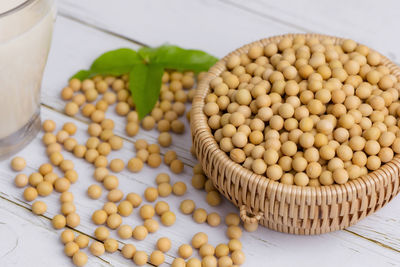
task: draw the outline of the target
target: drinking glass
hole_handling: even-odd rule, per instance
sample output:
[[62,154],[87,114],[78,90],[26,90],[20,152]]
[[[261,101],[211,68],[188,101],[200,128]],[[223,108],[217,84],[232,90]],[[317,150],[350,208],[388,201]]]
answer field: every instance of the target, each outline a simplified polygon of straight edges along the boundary
[[40,128],[40,92],[42,77],[50,47],[56,11],[54,0],[0,0],[0,159],[5,159],[24,147],[36,136]]

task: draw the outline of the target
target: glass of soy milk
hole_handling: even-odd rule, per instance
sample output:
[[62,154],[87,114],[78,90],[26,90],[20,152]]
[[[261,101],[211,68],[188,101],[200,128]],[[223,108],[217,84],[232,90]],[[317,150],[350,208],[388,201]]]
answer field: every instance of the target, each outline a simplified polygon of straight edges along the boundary
[[40,129],[40,90],[43,73],[45,67],[50,46],[56,12],[54,0],[0,0],[0,160],[8,157],[26,145],[33,139]]

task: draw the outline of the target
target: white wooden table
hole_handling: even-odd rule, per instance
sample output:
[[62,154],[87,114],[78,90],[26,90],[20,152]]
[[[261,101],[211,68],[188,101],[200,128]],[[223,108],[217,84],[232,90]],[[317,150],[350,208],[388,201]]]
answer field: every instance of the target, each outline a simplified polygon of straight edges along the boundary
[[[200,48],[220,57],[245,43],[268,36],[292,32],[315,32],[348,37],[377,49],[396,62],[400,56],[399,41],[397,29],[400,24],[399,2],[395,0],[389,1],[318,1],[216,0],[167,1],[159,0],[140,1],[130,0],[59,0],[58,5],[59,10],[52,47],[43,82],[42,95],[42,119],[54,119],[60,127],[65,121],[73,121],[80,127],[76,138],[82,143],[86,138],[87,119],[79,116],[73,119],[62,113],[64,102],[58,97],[69,76],[77,70],[88,67],[91,61],[104,51],[121,47],[137,48],[142,45],[155,46],[167,42],[190,48]],[[245,233],[242,239],[247,260],[245,266],[378,266],[400,266],[400,201],[400,197],[356,225],[345,230],[317,236],[296,236],[279,233],[263,228],[253,233]],[[59,232],[51,227],[50,219],[59,212],[58,194],[54,193],[43,200],[49,205],[45,216],[34,216],[29,210],[31,205],[22,199],[22,191],[13,185],[14,172],[9,168],[9,161],[0,162],[0,266],[72,266],[71,260],[63,254],[63,246],[59,240]],[[213,245],[227,241],[223,224],[217,228],[195,224],[190,217],[179,214],[175,225],[169,228],[164,227],[141,242],[130,240],[137,248],[151,252],[157,239],[162,236],[171,237],[174,248],[167,254],[166,262],[171,263],[179,245],[189,242],[194,232],[203,231],[208,234]],[[95,227],[90,218],[93,211],[101,207],[105,200],[105,193],[100,200],[94,201],[85,196],[87,187],[94,182],[92,177],[93,167],[82,160],[76,160],[68,153],[64,153],[68,158],[73,159],[80,176],[79,181],[72,186],[78,213],[81,217],[81,224],[76,230],[92,237]],[[187,182],[190,196],[198,206],[224,215],[236,209],[226,201],[217,208],[210,208],[204,200],[204,192],[196,190],[190,186],[191,168],[196,162],[189,152],[191,146],[189,129],[187,126],[184,138],[173,135],[173,147],[185,163],[184,174],[171,176],[173,181],[181,180]],[[143,192],[144,188],[154,184],[154,178],[158,172],[171,172],[164,164],[156,170],[145,167],[138,175],[124,171],[118,175],[124,192]],[[124,134],[124,120],[109,110],[107,116],[116,121],[117,134],[127,139],[122,150],[111,154],[108,159],[119,157],[126,160],[133,156],[133,141],[141,137],[154,142],[158,136],[156,131],[147,132],[142,130],[135,138],[129,138]],[[19,154],[27,158],[28,166],[24,173],[35,171],[39,165],[47,160],[39,136]],[[133,265],[132,261],[126,260],[118,253],[106,254],[100,257],[89,256],[88,266],[124,266]],[[133,215],[123,219],[125,223],[135,226],[143,223],[135,210]],[[171,195],[168,200],[173,211],[179,213],[178,208],[181,199]],[[118,238],[114,230],[111,236]]]

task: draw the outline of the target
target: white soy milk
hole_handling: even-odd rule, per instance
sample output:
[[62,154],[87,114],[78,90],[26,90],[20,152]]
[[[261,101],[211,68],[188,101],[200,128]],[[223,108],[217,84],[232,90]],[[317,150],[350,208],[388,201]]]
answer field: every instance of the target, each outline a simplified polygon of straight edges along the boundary
[[[31,119],[38,115],[40,107],[40,90],[42,77],[48,54],[50,48],[55,12],[52,1],[43,4],[41,0],[0,0],[0,144],[2,139],[7,143],[6,138],[11,136],[28,124]],[[1,14],[19,6],[19,10],[9,12],[2,15]]]

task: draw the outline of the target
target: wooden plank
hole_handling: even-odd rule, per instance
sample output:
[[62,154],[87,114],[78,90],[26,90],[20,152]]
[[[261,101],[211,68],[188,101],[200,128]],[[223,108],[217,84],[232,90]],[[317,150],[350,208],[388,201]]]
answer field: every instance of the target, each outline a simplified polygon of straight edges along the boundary
[[[264,37],[293,31],[292,27],[281,24],[273,20],[251,15],[247,12],[219,1],[181,1],[177,0],[167,1],[134,1],[115,0],[111,7],[107,1],[86,0],[78,2],[71,0],[61,0],[59,4],[60,14],[65,14],[85,22],[152,46],[156,46],[166,43],[173,43],[184,47],[201,49],[220,57],[244,44]],[[125,8],[117,8],[121,6]]]
[[[0,235],[2,238],[0,245],[0,266],[7,266],[72,266],[71,259],[66,256],[63,252],[63,245],[59,239],[59,233],[48,226],[49,222],[45,217],[32,215],[25,209],[14,204],[0,197]],[[88,265],[93,266],[109,266],[107,260],[94,257],[89,257],[88,261]],[[87,249],[83,250],[88,253]]]
[[283,25],[291,26],[296,30],[328,34],[352,39],[365,44],[379,51],[393,60],[399,62],[400,56],[400,51],[396,48],[400,38],[397,34],[393,34],[394,27],[400,23],[400,18],[398,12],[400,5],[399,1],[393,0],[385,1],[384,5],[378,1],[369,0],[360,2],[356,1],[336,0],[338,1],[314,1],[310,0],[296,1],[285,0],[281,1],[272,1],[260,0],[256,1],[234,0],[220,0],[228,5],[248,12],[249,16],[256,16],[271,19],[279,22]]
[[[387,266],[400,264],[399,254],[394,251],[344,231],[313,237],[307,237],[287,235],[275,232],[263,228],[252,234],[245,234],[243,240],[245,252],[247,256],[246,266],[257,266],[263,260],[285,266],[292,266],[295,258],[297,263],[314,263],[324,261],[327,257],[332,258],[331,252],[335,250],[335,258],[327,265],[347,264],[374,266]],[[57,23],[57,27],[54,44],[44,82],[44,93],[42,97],[44,104],[61,111],[63,103],[58,96],[59,91],[72,72],[89,65],[93,58],[105,50],[125,46],[130,46],[130,43],[93,30],[59,17]],[[212,244],[228,241],[224,235],[225,227],[212,228],[205,225],[198,226],[189,217],[179,214],[177,224],[170,228],[161,227],[160,231],[148,237],[145,241],[139,242],[132,241],[139,249],[143,249],[149,252],[153,250],[155,241],[162,235],[169,236],[173,240],[174,248],[167,258],[169,263],[176,254],[176,249],[180,244],[189,242],[194,230],[208,232]],[[66,152],[66,156],[74,160],[81,177],[79,182],[71,187],[75,195],[78,212],[81,216],[82,223],[77,229],[91,235],[96,227],[90,222],[90,217],[93,210],[101,207],[105,200],[105,196],[100,200],[94,201],[85,196],[86,187],[95,181],[91,178],[92,166],[80,160],[76,160]],[[119,175],[121,184],[124,192],[135,191],[140,193],[149,185],[154,185],[153,178],[157,173],[149,168],[145,168],[141,173],[133,175],[125,171]],[[12,178],[15,174],[9,170],[8,162],[1,162],[0,167],[0,195],[29,207],[21,198],[22,191],[11,185]],[[45,161],[44,148],[40,145],[41,140],[37,139],[20,154],[28,159],[31,172]],[[189,196],[195,200],[197,205],[211,211],[217,211],[223,214],[236,210],[233,206],[225,202],[221,207],[211,208],[204,202],[204,192],[200,192],[189,186]],[[58,194],[54,193],[45,200],[49,207],[48,216],[50,217],[59,212]],[[51,110],[43,108],[44,118],[52,118],[60,124],[71,119]],[[123,151],[111,154],[110,158],[119,157],[126,160],[133,156],[132,144],[127,142]],[[77,121],[80,130],[76,137],[82,144],[87,137],[85,133],[86,124]],[[171,177],[174,181],[183,180],[190,184],[190,168],[185,166],[185,174]],[[134,226],[142,223],[135,210],[133,217],[124,218],[124,222]],[[170,196],[169,200],[172,210],[178,213],[178,206],[182,199]],[[113,265],[119,265],[118,261],[125,261],[118,255],[112,255],[110,262],[114,259]],[[291,257],[282,262],[282,255],[290,251]],[[190,141],[181,142],[187,152]],[[156,138],[156,133],[150,133],[145,139]],[[399,220],[391,216],[391,209],[386,218],[390,220]],[[123,130],[122,119],[116,127]],[[381,225],[381,217],[372,223]],[[399,225],[388,222],[394,230]],[[158,171],[169,171],[166,167],[162,166]],[[191,139],[187,132],[183,138]],[[397,201],[391,206],[400,206]],[[388,210],[384,208],[377,215]],[[311,261],[310,250],[314,253]],[[380,239],[391,238],[389,230],[389,236]],[[42,242],[49,241],[36,238]],[[50,227],[49,221],[45,226]],[[393,243],[396,239],[389,239]],[[372,231],[367,229],[367,234]]]
[[[46,105],[58,110],[62,110],[64,103],[59,97],[59,90],[65,83],[70,74],[84,66],[88,66],[94,57],[106,50],[124,46],[131,46],[131,43],[121,39],[111,37],[106,34],[90,28],[84,27],[77,23],[59,16],[57,23],[57,28],[54,39],[53,48],[58,47],[64,47],[64,49],[53,49],[51,53],[48,66],[44,80],[42,100]],[[385,244],[389,245],[398,244],[397,239],[400,236],[394,236],[387,231],[388,227],[382,227],[379,229],[380,233],[375,238],[376,232],[376,222],[368,223],[368,219],[361,222],[368,225],[358,231],[358,225],[350,229],[358,234],[367,235],[368,238],[380,240]],[[187,164],[193,165],[195,161],[188,152],[190,141],[190,136],[187,132],[183,137],[174,136],[174,147]],[[117,122],[116,129],[119,134],[126,137],[124,134],[124,120],[112,112],[109,116]],[[157,131],[147,132],[142,130],[141,133],[137,138],[144,138],[148,140],[156,141]],[[73,32],[76,38],[86,40],[85,45],[77,42],[64,32]],[[392,227],[395,228],[399,225],[393,222]],[[393,216],[389,210],[387,216]],[[373,220],[380,220],[379,216]],[[387,210],[385,207],[382,212]]]
[[[334,1],[314,1],[310,0],[298,1],[285,0],[281,1],[272,1],[260,0],[254,1],[240,0],[196,1],[150,1],[128,2],[121,0],[114,1],[112,7],[108,6],[108,1],[89,0],[85,1],[61,0],[59,4],[60,12],[97,26],[153,46],[167,42],[171,42],[187,47],[193,47],[206,50],[218,56],[222,56],[248,42],[274,35],[292,32],[315,32],[347,37],[366,44],[378,50],[393,60],[398,61],[400,54],[396,46],[399,41],[398,35],[393,33],[393,26],[400,24],[400,19],[398,15],[399,2],[395,0],[386,1],[384,5],[378,1],[369,0],[364,2],[342,0]],[[117,8],[124,5],[123,9]],[[158,34],[147,34],[153,32]]]
[[[345,264],[362,264],[368,266],[388,266],[400,264],[400,254],[391,250],[347,232],[341,231],[318,236],[296,236],[279,233],[261,227],[256,233],[244,233],[242,240],[247,259],[245,266],[257,266],[263,260],[267,260],[273,265],[292,266],[294,258],[298,262],[316,263],[323,261],[330,256],[332,265]],[[147,186],[155,186],[154,177],[158,172],[166,172],[170,174],[172,182],[185,181],[188,186],[188,193],[183,197],[170,196],[166,199],[158,199],[168,201],[172,210],[177,214],[177,222],[171,227],[160,226],[160,231],[150,235],[143,241],[128,240],[140,249],[150,253],[154,248],[156,240],[164,235],[172,239],[173,249],[167,254],[167,263],[171,261],[177,254],[177,249],[181,244],[190,242],[191,237],[195,232],[202,231],[207,233],[213,245],[228,241],[225,235],[226,225],[213,228],[205,224],[197,225],[190,217],[179,213],[179,205],[182,200],[188,198],[193,199],[198,207],[204,208],[209,212],[214,211],[224,215],[237,209],[225,200],[221,206],[215,208],[209,207],[204,198],[206,193],[197,190],[190,186],[190,178],[191,168],[185,167],[184,173],[180,175],[173,175],[165,165],[161,165],[156,171],[146,166],[142,171],[136,174],[132,174],[125,170],[117,175],[120,182],[120,188],[124,193],[133,192],[142,193]],[[91,221],[91,215],[94,210],[100,208],[106,200],[106,190],[100,200],[91,200],[86,195],[86,188],[91,184],[96,183],[92,177],[93,167],[83,160],[76,159],[69,152],[63,152],[65,158],[73,160],[80,176],[78,182],[72,185],[70,191],[74,193],[77,211],[81,218],[81,225],[77,227],[77,230],[92,236],[96,226]],[[2,161],[0,165],[0,196],[6,198],[23,206],[29,208],[30,204],[23,200],[22,195],[23,190],[12,185],[12,180],[16,173],[11,170],[8,161]],[[31,144],[18,154],[26,158],[29,167],[22,172],[27,174],[37,170],[40,164],[47,161],[43,146],[40,139],[41,133]],[[45,198],[39,198],[47,203],[49,209],[44,216],[51,218],[59,212],[60,206],[58,201],[59,193],[53,193]],[[42,108],[43,119],[51,118],[56,121],[59,129],[64,122],[71,121],[70,118],[46,108]],[[133,154],[130,143],[126,142],[124,148],[120,151],[111,153],[109,159],[117,157],[126,160],[130,158]],[[134,227],[143,223],[136,208],[131,216],[123,218],[123,223]],[[105,254],[104,259],[117,266],[125,263],[124,259],[118,254]],[[76,120],[78,128],[76,139],[80,141],[86,139],[85,124]],[[45,228],[51,229],[50,222],[45,220],[42,224]],[[48,240],[37,237],[40,242],[53,243]],[[111,236],[118,239],[115,231],[111,231]],[[291,257],[281,257],[290,251]],[[331,252],[335,250],[335,257],[331,258]],[[17,213],[30,213],[23,210]],[[310,261],[310,250],[313,256]],[[120,240],[121,244],[128,241]]]
[[[73,160],[75,164],[75,169],[78,171],[80,178],[76,185],[72,185],[70,191],[74,193],[76,201],[77,211],[81,217],[81,225],[77,229],[92,236],[96,227],[91,220],[91,215],[96,209],[100,209],[106,201],[107,190],[104,189],[102,198],[95,201],[90,199],[86,194],[87,189],[91,184],[98,183],[92,177],[94,169],[93,165],[86,162],[82,159],[78,160],[70,152],[62,152],[65,158]],[[172,178],[171,180],[175,182],[179,180],[190,181],[190,177],[191,169],[186,166],[183,174],[178,176],[169,171],[168,167],[162,164],[159,168],[155,169],[145,166],[141,172],[133,174],[126,170],[116,175],[119,179],[119,187],[126,194],[130,192],[136,192],[140,194],[149,186],[155,186],[154,180],[156,175],[161,172],[168,173]],[[37,170],[38,166],[44,162],[48,161],[45,151],[45,147],[41,143],[41,133],[32,143],[32,144],[19,154],[24,156],[29,163],[29,170],[28,174]],[[57,122],[60,130],[64,122],[73,121],[73,119],[50,109],[42,108],[42,119],[51,119]],[[108,157],[109,160],[116,158],[121,158],[126,162],[134,156],[133,147],[131,143],[125,142],[123,150],[117,151],[113,151]],[[58,200],[59,194],[56,193],[44,199],[48,206],[48,210],[51,217],[59,213],[60,206]],[[160,236],[161,232],[151,236],[144,242],[140,242],[136,245],[138,249],[143,249],[150,253],[154,248],[155,242]],[[0,190],[0,194],[3,193],[5,197],[10,198],[14,201],[22,201],[19,203],[28,205],[21,197],[22,191],[13,187],[7,191]],[[87,125],[79,121],[74,121],[79,129],[75,137],[79,143],[84,143],[88,136],[86,132]],[[131,225],[132,227],[143,224],[142,220],[138,215],[138,210],[136,210],[133,217],[131,216],[124,219],[124,223]],[[180,201],[177,197],[172,197],[174,206],[170,208],[177,213]],[[3,162],[0,168],[0,177],[10,176],[2,171],[8,168],[7,162]],[[2,188],[10,187],[12,179],[9,178],[1,180]],[[197,194],[198,201],[204,201],[204,194]],[[189,188],[188,193],[193,194],[195,189]],[[174,235],[166,229],[167,236]],[[114,230],[113,237],[117,237]],[[178,227],[185,227],[183,224]],[[216,211],[216,209],[211,210]]]
[[397,197],[380,210],[361,221],[354,226],[348,228],[347,230],[368,239],[370,239],[380,243],[382,245],[390,247],[400,252],[400,238],[398,234],[399,230],[400,220],[400,197]]
[[[59,17],[57,24],[57,29],[54,40],[54,47],[65,47],[66,49],[53,49],[50,58],[44,81],[44,87],[42,101],[46,104],[58,110],[62,110],[64,103],[59,97],[59,90],[65,83],[70,74],[84,66],[88,66],[94,57],[106,50],[124,46],[131,46],[132,44],[128,41],[112,37],[106,34],[87,27],[83,27],[79,24],[63,17]],[[397,215],[393,210],[400,206],[400,201],[396,199],[388,206],[392,208],[385,208],[350,229],[355,233],[362,235],[369,239],[376,240],[394,248],[400,250],[400,246],[398,241],[400,238],[400,233],[392,230],[399,228],[400,224],[399,218],[389,219]],[[179,136],[173,135],[174,147],[185,163],[192,165],[196,162],[188,152],[190,142],[190,136],[187,132],[184,136]],[[117,122],[116,130],[122,136],[126,137],[123,130],[125,123],[123,119],[111,112],[109,116]],[[144,138],[155,142],[157,135],[156,131],[147,132],[142,130],[138,136],[128,140],[134,140],[137,138]],[[84,45],[75,41],[63,32],[73,32],[78,39],[85,39],[86,41]],[[59,62],[65,62],[61,66]],[[190,128],[186,124],[187,130]],[[100,47],[104,44],[104,48]]]

